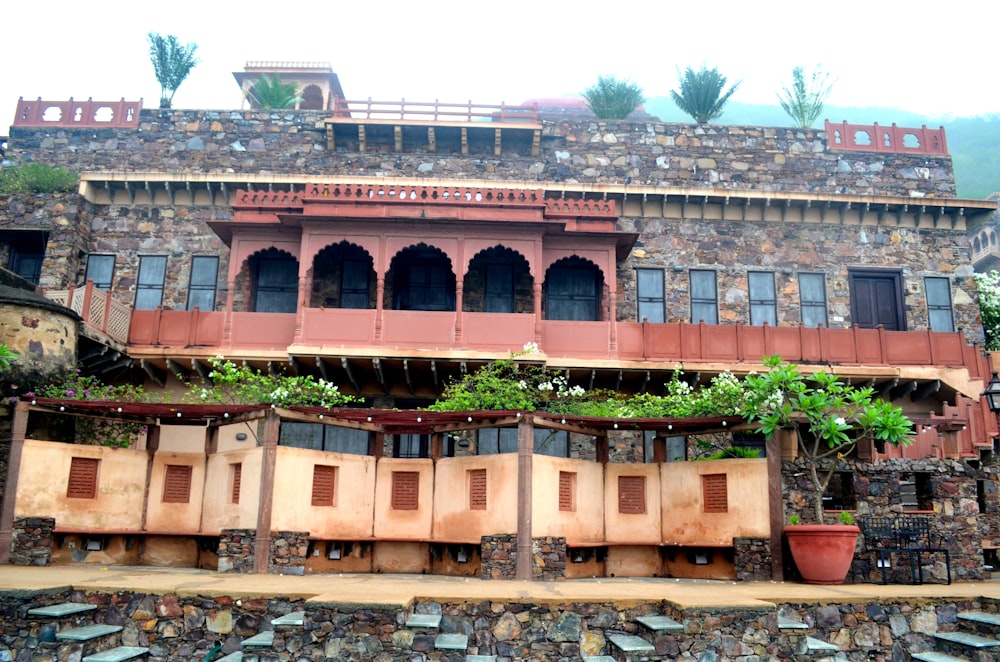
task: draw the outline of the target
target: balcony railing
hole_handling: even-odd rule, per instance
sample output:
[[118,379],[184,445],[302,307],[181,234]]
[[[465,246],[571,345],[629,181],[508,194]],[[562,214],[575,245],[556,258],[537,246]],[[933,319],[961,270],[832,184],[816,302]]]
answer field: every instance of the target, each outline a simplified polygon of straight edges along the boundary
[[71,309],[83,318],[84,325],[89,329],[123,344],[128,343],[132,313],[131,306],[114,300],[110,294],[94,287],[92,280],[82,287],[72,286],[67,290],[47,291],[44,296]]
[[123,98],[119,101],[76,101],[71,98],[67,101],[43,101],[40,97],[35,101],[22,99],[19,99],[13,125],[19,127],[66,127],[89,128],[134,128],[138,127],[142,101],[128,102]]
[[420,122],[467,122],[538,123],[538,111],[536,105],[477,104],[470,101],[466,103],[416,102],[403,100],[397,101],[347,100],[337,98],[335,106],[333,120],[415,121]]
[[944,128],[929,129],[925,126],[918,128],[908,128],[898,127],[894,124],[888,127],[881,126],[877,123],[871,125],[849,124],[845,121],[841,123],[832,123],[827,120],[825,124],[830,148],[836,150],[890,153],[908,153],[946,156],[948,154]]
[[973,379],[988,378],[988,368],[977,347],[967,343],[961,332],[891,331],[885,329],[784,327],[671,323],[537,320],[530,314],[470,313],[306,308],[299,313],[231,313],[231,338],[224,342],[225,312],[133,310],[129,343],[135,346],[228,348],[278,350],[291,346],[325,348],[387,348],[431,350],[469,350],[505,353],[535,341],[548,357],[584,358],[626,361],[701,362],[726,363],[754,362],[774,353],[789,361],[806,364],[965,367]]

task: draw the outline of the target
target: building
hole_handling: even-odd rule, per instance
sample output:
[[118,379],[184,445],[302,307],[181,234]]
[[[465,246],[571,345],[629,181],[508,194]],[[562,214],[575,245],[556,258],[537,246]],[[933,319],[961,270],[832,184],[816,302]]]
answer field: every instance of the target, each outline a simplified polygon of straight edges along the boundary
[[[996,420],[980,400],[990,369],[983,352],[968,234],[996,210],[996,201],[957,199],[943,130],[828,123],[823,130],[554,119],[534,106],[342,103],[337,112],[155,110],[96,102],[86,108],[41,101],[21,104],[10,137],[8,158],[65,166],[82,173],[79,196],[8,200],[0,220],[8,264],[83,316],[82,368],[107,380],[132,378],[171,392],[184,381],[208,378],[208,360],[219,354],[266,370],[318,375],[366,398],[372,411],[319,422],[319,412],[268,413],[196,410],[180,417],[201,427],[167,423],[176,406],[122,411],[156,427],[143,448],[119,450],[23,439],[19,475],[4,505],[5,522],[25,517],[54,517],[56,561],[93,547],[93,562],[118,562],[140,539],[152,562],[217,565],[220,548],[256,549],[256,559],[223,562],[228,567],[273,568],[277,547],[294,549],[298,572],[357,569],[513,575],[484,558],[519,534],[518,558],[532,558],[527,539],[560,548],[566,576],[647,575],[758,577],[780,572],[780,513],[766,487],[782,470],[777,459],[670,462],[686,455],[684,440],[654,421],[640,430],[530,416],[532,426],[560,431],[552,455],[532,451],[515,415],[446,420],[413,411],[438,396],[448,380],[533,343],[540,351],[531,359],[564,372],[572,383],[635,392],[659,388],[682,365],[687,379],[703,382],[727,369],[743,375],[769,353],[870,385],[920,423],[914,445],[847,461],[828,497],[832,509],[933,512],[937,528],[953,540],[953,575],[981,579],[997,541]],[[785,502],[802,503],[793,458],[785,458]],[[260,435],[247,439],[245,422],[261,419]],[[856,579],[875,571],[859,554]],[[84,496],[63,493],[79,478]],[[465,445],[447,439],[465,426]],[[691,432],[721,431],[720,421]]]

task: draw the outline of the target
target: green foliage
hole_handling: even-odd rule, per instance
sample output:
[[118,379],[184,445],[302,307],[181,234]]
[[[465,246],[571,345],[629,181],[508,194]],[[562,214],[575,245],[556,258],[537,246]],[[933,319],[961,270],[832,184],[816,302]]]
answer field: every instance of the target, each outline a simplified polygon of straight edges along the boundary
[[975,273],[973,277],[978,289],[978,297],[981,319],[985,335],[985,350],[990,351],[1000,350],[1000,274],[995,269],[987,274]]
[[77,175],[69,170],[40,163],[30,163],[22,166],[17,166],[0,169],[0,194],[24,194],[70,192],[75,191],[78,181]]
[[[123,385],[109,385],[92,376],[82,376],[79,369],[75,373],[67,375],[35,392],[24,393],[26,397],[41,397],[59,400],[100,401],[113,402],[157,402],[157,397],[147,392],[140,386],[127,384]],[[66,420],[57,420],[56,424],[66,425],[72,423],[74,440],[84,444],[126,448],[134,445],[140,434],[145,433],[146,426],[132,422],[84,417],[64,417]]]
[[743,414],[748,422],[759,424],[758,432],[768,437],[779,430],[795,431],[800,455],[807,467],[814,491],[813,504],[817,524],[823,521],[822,497],[836,469],[837,462],[849,453],[863,439],[874,439],[894,445],[910,444],[913,424],[900,409],[885,401],[876,399],[872,387],[860,388],[845,384],[834,375],[824,371],[813,372],[807,379],[796,366],[784,363],[777,355],[763,359],[768,371],[762,374],[750,374],[745,378],[746,396]]
[[[694,459],[703,460],[714,460],[735,458],[748,459],[758,458],[761,455],[759,449],[739,446],[728,446],[705,455],[700,455]],[[696,440],[696,445],[707,444],[709,443],[700,440]]]
[[612,76],[599,76],[597,83],[585,90],[582,95],[593,113],[600,119],[624,119],[644,102],[643,89],[635,83]]
[[17,361],[21,357],[5,344],[0,344],[0,372],[4,372],[10,369],[13,362]]
[[795,526],[801,524],[801,517],[797,514],[791,514],[789,518],[789,524]]
[[671,90],[671,96],[678,107],[700,124],[706,123],[721,116],[726,103],[740,85],[741,81],[734,83],[727,91],[723,92],[728,79],[715,68],[709,69],[703,64],[700,70],[696,71],[689,67],[682,74],[678,71],[680,90]]
[[796,123],[796,127],[807,128],[812,126],[822,113],[824,104],[832,89],[832,84],[829,80],[829,74],[825,73],[817,66],[812,73],[807,83],[803,68],[797,66],[793,68],[791,89],[784,87],[782,94],[777,95],[782,108]]
[[278,74],[274,73],[270,80],[265,76],[261,76],[248,93],[249,99],[261,109],[283,109],[293,107],[303,99],[298,95],[296,83],[282,83]]
[[200,404],[270,404],[283,407],[298,405],[306,406],[335,407],[360,401],[360,398],[342,393],[337,386],[323,379],[315,380],[311,375],[299,376],[289,376],[263,373],[247,365],[238,365],[219,356],[208,360],[213,369],[209,372],[210,384],[189,384],[181,400],[185,402]]
[[839,523],[846,525],[855,525],[855,519],[852,513],[848,511],[841,511],[838,515],[838,519]]
[[146,35],[149,43],[149,55],[156,78],[161,87],[160,108],[170,108],[175,92],[198,62],[194,55],[198,45],[194,43],[181,44],[174,35],[164,36],[155,32],[151,32]]

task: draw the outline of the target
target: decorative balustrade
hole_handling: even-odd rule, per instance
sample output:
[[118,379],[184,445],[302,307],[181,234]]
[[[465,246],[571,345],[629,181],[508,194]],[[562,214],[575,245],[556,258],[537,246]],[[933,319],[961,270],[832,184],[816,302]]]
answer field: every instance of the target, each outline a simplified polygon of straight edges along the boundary
[[127,102],[123,98],[118,102],[104,101],[76,101],[71,98],[67,101],[43,101],[40,97],[35,101],[25,100],[22,96],[19,100],[13,126],[20,127],[137,128],[143,101]]
[[[508,189],[385,184],[310,184],[302,191],[271,191],[239,190],[236,194],[234,208],[279,208],[286,209],[301,208],[305,202],[336,202],[369,203],[435,204],[495,206],[499,204],[506,206],[539,207],[546,203],[542,189]],[[613,208],[613,201],[600,204]]]
[[837,150],[891,153],[906,153],[948,156],[944,127],[929,130],[925,125],[919,128],[902,128],[893,124],[889,127],[881,126],[877,123],[871,125],[851,124],[844,122],[835,124],[827,120],[825,124],[830,149]]
[[618,217],[614,200],[550,199],[545,199],[546,209],[546,217],[560,217],[564,216],[581,217]]
[[45,292],[46,297],[71,309],[81,316],[86,327],[121,343],[127,343],[133,311],[131,306],[114,300],[110,294],[94,287],[92,280],[82,287],[72,286],[67,290]]
[[419,102],[397,101],[375,101],[370,98],[366,100],[354,100],[336,99],[333,120],[358,120],[450,122],[538,123],[538,105],[475,104],[471,101],[464,103]]

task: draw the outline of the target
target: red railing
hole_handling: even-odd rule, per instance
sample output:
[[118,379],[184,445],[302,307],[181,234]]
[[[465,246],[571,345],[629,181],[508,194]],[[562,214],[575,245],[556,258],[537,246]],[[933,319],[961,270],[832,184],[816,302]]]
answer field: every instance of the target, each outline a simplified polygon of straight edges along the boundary
[[55,291],[47,291],[44,296],[71,309],[82,317],[84,323],[87,327],[123,344],[128,342],[131,320],[133,312],[131,306],[114,300],[110,294],[95,287],[92,281],[88,281],[84,287],[72,286],[67,290]]
[[395,101],[374,101],[370,98],[366,100],[355,100],[335,99],[334,119],[422,121],[437,122],[489,122],[512,123],[538,123],[538,110],[536,105],[476,104],[470,101],[466,103],[419,102]]
[[828,136],[828,143],[831,149],[836,150],[893,153],[907,153],[948,156],[944,127],[929,130],[925,125],[919,128],[902,128],[893,124],[887,128],[876,123],[871,125],[851,124],[844,122],[835,124],[827,120],[824,125]]
[[[303,192],[242,190],[237,191],[233,207],[238,210],[244,208],[257,209],[262,208],[301,209],[305,202],[342,202],[361,203],[444,204],[473,206],[477,205],[493,207],[497,205],[527,207],[549,206],[551,202],[544,199],[544,191],[540,189],[504,189],[458,186],[434,186],[391,184],[308,184]],[[595,209],[608,210],[614,215],[614,201],[601,202],[587,201]]]
[[116,102],[94,101],[90,99],[83,101],[44,101],[40,98],[35,101],[25,101],[22,96],[19,100],[13,126],[24,127],[75,127],[134,128],[138,127],[142,101],[126,102],[124,98]]

